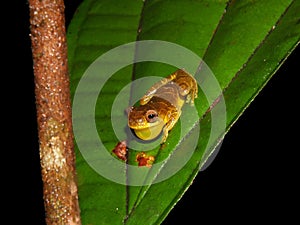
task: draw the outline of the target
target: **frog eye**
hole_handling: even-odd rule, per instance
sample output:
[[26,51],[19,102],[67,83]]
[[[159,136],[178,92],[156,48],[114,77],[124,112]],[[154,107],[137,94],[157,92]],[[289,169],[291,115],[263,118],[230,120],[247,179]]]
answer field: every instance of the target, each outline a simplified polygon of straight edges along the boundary
[[154,110],[148,110],[146,113],[146,117],[147,121],[152,123],[153,122],[157,121],[158,117],[158,115],[156,111]]

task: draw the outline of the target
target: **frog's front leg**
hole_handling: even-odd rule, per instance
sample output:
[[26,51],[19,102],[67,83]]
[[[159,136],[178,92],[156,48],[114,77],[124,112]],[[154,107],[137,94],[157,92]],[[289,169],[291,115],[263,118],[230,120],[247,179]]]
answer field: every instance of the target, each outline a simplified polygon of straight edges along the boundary
[[182,111],[176,111],[174,112],[173,112],[169,120],[166,124],[163,129],[163,134],[162,134],[163,136],[161,142],[162,145],[166,140],[168,136],[169,132],[174,126],[177,122],[180,116],[181,112]]

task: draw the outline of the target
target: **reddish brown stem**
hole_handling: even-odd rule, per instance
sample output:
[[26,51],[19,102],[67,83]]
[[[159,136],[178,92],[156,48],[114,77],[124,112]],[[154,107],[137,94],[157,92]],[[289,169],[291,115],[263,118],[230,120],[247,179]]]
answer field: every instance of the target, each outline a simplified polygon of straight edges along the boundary
[[80,213],[78,201],[75,165],[75,161],[71,114],[71,107],[69,81],[67,62],[67,51],[65,25],[64,4],[63,0],[29,0],[32,50],[35,81],[35,89],[39,138],[41,167],[43,183],[44,202],[46,213],[46,222],[48,225],[61,224],[81,224],[80,219]]

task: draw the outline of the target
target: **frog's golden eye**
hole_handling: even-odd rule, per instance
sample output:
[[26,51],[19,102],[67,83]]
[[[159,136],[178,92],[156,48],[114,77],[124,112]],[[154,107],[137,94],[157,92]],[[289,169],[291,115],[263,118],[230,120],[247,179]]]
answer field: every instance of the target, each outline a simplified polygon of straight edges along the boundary
[[154,110],[148,110],[146,113],[146,117],[147,121],[151,123],[157,121],[158,117],[158,115],[156,111]]

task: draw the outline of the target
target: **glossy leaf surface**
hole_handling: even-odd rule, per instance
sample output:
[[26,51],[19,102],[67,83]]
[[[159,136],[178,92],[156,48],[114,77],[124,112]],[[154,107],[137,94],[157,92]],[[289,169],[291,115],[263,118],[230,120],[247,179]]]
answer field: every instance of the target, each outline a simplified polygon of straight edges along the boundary
[[[199,118],[198,120],[176,125],[170,132],[168,140],[161,150],[159,145],[146,153],[155,156],[157,162],[167,160],[154,174],[149,168],[137,167],[151,172],[144,178],[147,185],[137,186],[119,184],[100,175],[89,165],[81,153],[81,149],[77,149],[77,168],[79,187],[79,198],[83,224],[160,224],[184,193],[191,183],[208,157],[220,142],[225,134],[280,66],[299,42],[300,36],[300,1],[221,1],[181,1],[177,0],[151,1],[109,1],[85,0],[79,7],[68,29],[69,58],[72,95],[75,96],[77,85],[87,69],[96,59],[115,47],[138,40],[160,40],[178,44],[190,50],[204,60],[211,70],[219,83],[221,90],[213,101],[207,100],[205,91],[201,90],[195,104]],[[133,81],[151,76],[165,77],[176,69],[172,66],[154,62],[144,62],[126,66],[112,75],[103,85],[95,103],[95,123],[99,137],[109,153],[122,138],[126,138],[126,133],[120,134],[121,138],[116,135],[116,124],[123,129],[126,125],[124,111],[132,99],[127,102],[119,102],[120,107],[115,107],[116,98],[122,89]],[[224,133],[210,141],[211,123],[214,111],[218,112],[220,105],[217,97],[223,95],[226,106],[226,121]],[[195,151],[183,168],[169,178],[160,182],[155,181],[166,171],[172,170],[172,157],[184,157],[184,152],[190,144],[188,140],[197,140]],[[76,115],[73,121],[81,121],[82,129],[88,129],[90,115]],[[144,82],[132,87],[134,92],[142,94],[153,84]],[[132,171],[123,163],[124,176],[122,178],[125,183],[132,179],[137,179]],[[128,164],[137,166],[136,151],[129,149]],[[97,158],[97,148],[88,153],[96,164],[110,163]],[[74,140],[89,145],[94,141],[89,135],[83,135]],[[84,93],[86,99],[95,94],[93,89],[87,87]],[[190,132],[181,137],[182,125]],[[185,105],[183,113],[193,110],[191,106]],[[206,81],[199,80],[200,86]],[[200,136],[196,131],[200,128]],[[113,166],[110,171],[115,172]]]

